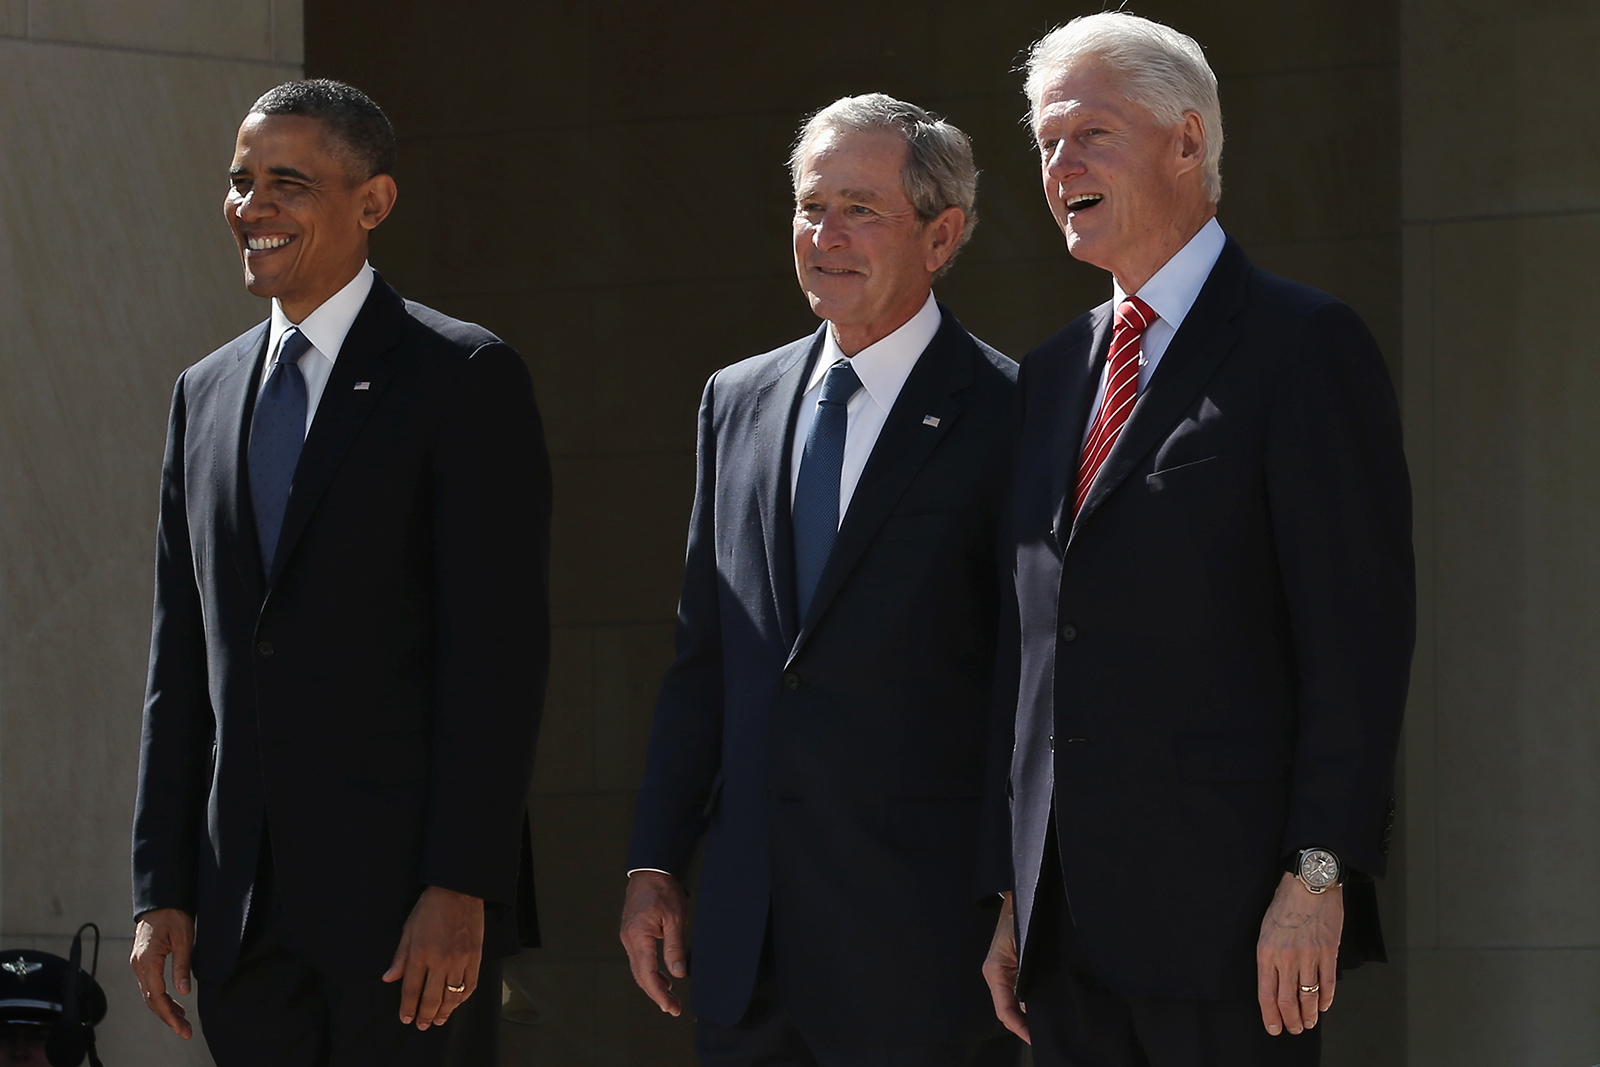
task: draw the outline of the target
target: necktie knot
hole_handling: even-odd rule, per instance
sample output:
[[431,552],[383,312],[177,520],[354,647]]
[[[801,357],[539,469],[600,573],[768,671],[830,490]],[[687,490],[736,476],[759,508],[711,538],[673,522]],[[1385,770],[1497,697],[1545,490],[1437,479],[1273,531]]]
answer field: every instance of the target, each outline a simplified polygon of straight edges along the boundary
[[1127,296],[1118,304],[1115,313],[1114,333],[1119,334],[1129,331],[1140,334],[1159,317],[1149,305],[1137,296]]
[[312,343],[298,327],[291,326],[285,333],[281,339],[277,358],[275,365],[296,364],[305,353],[311,349]]
[[837,403],[846,404],[862,387],[861,381],[849,360],[842,360],[828,369],[823,383],[819,403]]

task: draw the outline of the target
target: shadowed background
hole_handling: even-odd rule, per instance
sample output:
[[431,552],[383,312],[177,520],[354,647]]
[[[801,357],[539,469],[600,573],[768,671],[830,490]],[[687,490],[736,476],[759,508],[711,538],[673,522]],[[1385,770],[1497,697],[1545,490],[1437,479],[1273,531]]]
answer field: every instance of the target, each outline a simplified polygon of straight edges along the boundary
[[[1070,260],[1044,206],[1015,66],[1029,41],[1091,5],[894,0],[803,10],[748,3],[544,0],[238,0],[0,0],[0,438],[0,943],[59,951],[79,921],[95,918],[111,933],[101,965],[113,1006],[101,1042],[112,1067],[209,1063],[200,1044],[181,1046],[146,1015],[127,971],[127,847],[148,629],[155,495],[167,401],[176,373],[266,313],[243,289],[220,209],[234,128],[256,94],[301,72],[347,79],[374,94],[400,129],[399,207],[375,239],[373,264],[408,296],[490,327],[523,352],[533,373],[555,455],[554,668],[532,799],[545,945],[511,962],[505,1064],[629,1066],[689,1064],[690,1025],[661,1016],[632,985],[615,933],[626,841],[656,685],[667,662],[692,484],[695,404],[709,372],[815,328],[791,271],[786,151],[804,115],[842,94],[883,90],[943,113],[972,136],[982,174],[977,235],[937,292],[974,333],[1016,357],[1109,293],[1107,277]],[[1600,87],[1591,71],[1600,15],[1587,0],[1532,0],[1511,10],[1487,0],[1155,0],[1136,9],[1199,38],[1219,75],[1227,136],[1221,221],[1257,263],[1342,296],[1368,320],[1402,388],[1417,505],[1421,627],[1384,921],[1396,962],[1350,975],[1326,1024],[1329,1067],[1600,1063],[1600,844],[1591,830],[1600,807],[1600,567],[1590,546],[1600,511],[1600,366],[1585,301],[1600,279]]]

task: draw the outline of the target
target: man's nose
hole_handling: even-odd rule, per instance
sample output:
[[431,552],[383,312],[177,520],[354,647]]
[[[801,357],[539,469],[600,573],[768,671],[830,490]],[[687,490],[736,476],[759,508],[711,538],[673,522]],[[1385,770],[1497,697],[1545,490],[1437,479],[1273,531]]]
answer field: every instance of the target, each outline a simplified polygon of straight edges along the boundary
[[1059,142],[1049,151],[1044,164],[1045,173],[1054,180],[1060,181],[1082,174],[1085,168],[1080,154],[1073,150],[1070,141],[1064,140]]
[[241,220],[248,221],[257,221],[270,213],[272,206],[269,199],[264,197],[257,190],[251,190],[243,195],[237,204],[236,213]]
[[841,213],[834,209],[830,209],[824,212],[815,230],[813,240],[817,247],[823,249],[836,249],[848,243],[848,233]]

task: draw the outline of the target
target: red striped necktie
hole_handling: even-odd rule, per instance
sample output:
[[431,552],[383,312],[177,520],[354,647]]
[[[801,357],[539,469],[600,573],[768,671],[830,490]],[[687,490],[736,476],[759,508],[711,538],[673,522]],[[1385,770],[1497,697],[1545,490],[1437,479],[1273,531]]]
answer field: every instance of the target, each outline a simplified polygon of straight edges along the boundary
[[1109,368],[1104,396],[1092,428],[1085,443],[1079,467],[1073,516],[1080,511],[1097,474],[1126,424],[1138,395],[1138,375],[1142,336],[1145,329],[1159,317],[1147,304],[1136,296],[1128,296],[1116,308],[1112,340],[1107,358]]

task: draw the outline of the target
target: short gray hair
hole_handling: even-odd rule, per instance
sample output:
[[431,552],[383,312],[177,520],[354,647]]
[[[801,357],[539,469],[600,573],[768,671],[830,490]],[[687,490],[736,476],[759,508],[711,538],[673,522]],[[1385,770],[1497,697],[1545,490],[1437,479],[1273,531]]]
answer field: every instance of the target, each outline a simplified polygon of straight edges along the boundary
[[938,273],[946,272],[978,223],[975,205],[978,175],[969,139],[959,128],[917,106],[880,92],[838,99],[810,116],[799,132],[788,162],[793,186],[798,191],[804,160],[816,140],[825,133],[895,133],[902,137],[909,148],[902,173],[903,189],[924,225],[952,206],[961,208],[965,215],[965,226],[950,257]]
[[1097,59],[1124,77],[1129,98],[1149,111],[1162,125],[1175,126],[1182,122],[1186,112],[1197,112],[1203,123],[1206,141],[1202,172],[1207,192],[1215,204],[1221,197],[1220,161],[1223,147],[1222,119],[1216,79],[1199,44],[1191,37],[1162,24],[1120,10],[1080,16],[1049,33],[1031,46],[1025,65],[1025,91],[1030,103],[1030,124],[1036,129],[1040,100],[1049,82],[1083,59]]

